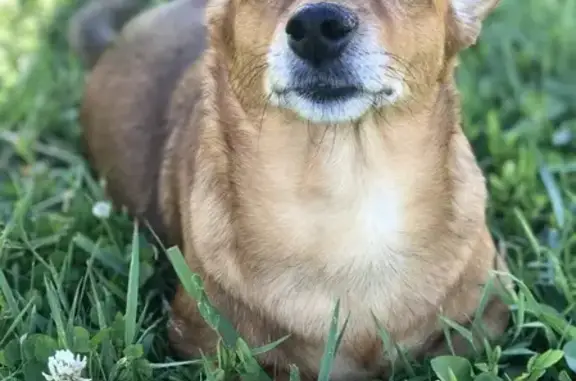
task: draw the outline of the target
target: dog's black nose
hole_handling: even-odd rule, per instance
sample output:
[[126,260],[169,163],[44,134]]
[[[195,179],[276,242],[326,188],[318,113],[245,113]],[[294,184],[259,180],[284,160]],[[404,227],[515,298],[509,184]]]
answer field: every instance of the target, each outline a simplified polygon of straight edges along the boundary
[[351,40],[358,27],[359,21],[357,15],[351,10],[337,4],[321,2],[304,6],[293,15],[288,22],[285,30],[288,36],[289,45],[295,54],[315,66],[319,66],[340,56]]

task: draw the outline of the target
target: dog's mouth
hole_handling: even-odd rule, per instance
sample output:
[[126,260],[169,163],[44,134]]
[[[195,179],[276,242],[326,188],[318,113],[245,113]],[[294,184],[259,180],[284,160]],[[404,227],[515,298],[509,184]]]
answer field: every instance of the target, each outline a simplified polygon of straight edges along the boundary
[[393,95],[394,91],[390,86],[376,92],[367,90],[359,86],[348,85],[338,86],[322,83],[318,83],[310,86],[300,86],[274,91],[279,95],[287,95],[292,93],[315,103],[321,103],[340,102],[368,95],[373,96],[378,96],[380,95],[389,96]]
[[377,109],[386,105],[394,104],[402,94],[403,87],[401,81],[371,76],[359,64],[357,70],[352,70],[353,66],[347,66],[348,70],[344,70],[342,64],[317,70],[295,63],[286,69],[280,64],[279,69],[270,71],[265,86],[271,104],[281,108],[294,111],[302,118],[315,123],[341,123],[359,120],[372,108]]
[[358,96],[361,92],[360,88],[353,86],[346,86],[338,87],[324,84],[320,84],[315,86],[294,88],[292,91],[302,97],[307,98],[315,102],[329,102],[350,99]]

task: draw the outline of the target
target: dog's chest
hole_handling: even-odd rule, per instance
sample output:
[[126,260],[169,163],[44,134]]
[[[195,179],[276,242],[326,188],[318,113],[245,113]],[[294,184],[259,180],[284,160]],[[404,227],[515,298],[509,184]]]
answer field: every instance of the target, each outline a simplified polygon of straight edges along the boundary
[[403,195],[401,187],[391,174],[383,170],[333,170],[323,173],[320,189],[289,195],[272,206],[274,211],[272,224],[288,239],[286,245],[294,246],[294,250],[315,261],[323,262],[327,267],[342,268],[370,266],[384,266],[390,261],[394,251],[402,245],[402,235],[405,216]]
[[[405,271],[405,264],[401,252],[406,246],[405,237],[405,206],[403,191],[385,172],[373,173],[348,173],[334,174],[333,191],[315,199],[297,201],[289,198],[272,204],[265,234],[274,237],[271,258],[283,257],[290,265],[273,270],[275,275],[266,286],[265,302],[270,312],[284,325],[304,336],[325,340],[328,333],[335,302],[339,299],[343,308],[340,314],[342,324],[347,314],[351,313],[344,345],[349,345],[361,335],[371,341],[378,341],[378,334],[373,316],[379,317],[384,325],[400,310],[396,311],[403,285],[402,278]],[[337,361],[343,375],[361,370],[355,368],[355,361],[339,356]],[[311,359],[312,364],[319,359]]]
[[340,269],[350,268],[351,272],[356,269],[362,271],[365,266],[383,266],[391,260],[391,254],[401,243],[401,236],[403,215],[400,191],[384,178],[374,178],[368,179],[359,177],[343,184],[328,199],[313,201],[308,205],[304,204],[301,208],[296,207],[296,213],[302,216],[300,224],[293,224],[300,237],[304,237],[302,244],[309,247],[310,251],[306,250],[308,254],[325,263],[329,268]]
[[288,192],[264,206],[266,210],[258,224],[261,228],[262,240],[268,241],[268,256],[290,266],[274,268],[271,273],[278,274],[266,288],[270,291],[266,296],[279,318],[289,320],[290,325],[297,324],[299,328],[323,331],[327,329],[336,299],[341,299],[344,306],[354,309],[356,329],[360,330],[373,325],[372,312],[385,315],[403,271],[404,263],[401,251],[406,247],[405,236],[405,196],[402,189],[389,172],[378,170],[355,171],[343,169],[323,172],[322,190],[307,193],[310,197]]

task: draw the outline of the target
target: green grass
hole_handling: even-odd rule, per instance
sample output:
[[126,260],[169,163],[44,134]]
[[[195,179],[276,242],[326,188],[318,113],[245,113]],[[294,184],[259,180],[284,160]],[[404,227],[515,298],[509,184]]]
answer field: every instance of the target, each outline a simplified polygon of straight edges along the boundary
[[[214,362],[207,358],[185,363],[175,362],[166,343],[165,326],[168,265],[159,270],[158,259],[164,254],[121,212],[102,220],[92,214],[93,205],[104,198],[99,184],[91,176],[80,151],[77,112],[84,74],[76,58],[71,55],[64,40],[66,19],[78,4],[75,0],[0,0],[0,380],[43,380],[41,374],[55,349],[65,347],[89,357],[87,376],[95,380],[146,380],[179,381],[222,380],[237,373],[255,381],[257,369],[251,356],[268,348],[249,349],[208,304],[198,279],[187,273],[176,250],[169,255],[188,290],[201,300],[206,318],[224,337]],[[514,311],[510,327],[499,346],[490,346],[469,358],[443,357],[418,365],[407,360],[407,367],[396,379],[457,381],[480,380],[576,380],[576,310],[576,82],[576,0],[505,0],[488,22],[479,44],[465,53],[457,76],[463,99],[465,127],[488,179],[490,194],[488,214],[490,227],[518,282],[519,292],[508,299]],[[326,370],[331,364],[330,347],[322,363]],[[337,346],[338,333],[332,330],[329,346]],[[448,367],[457,377],[452,379]]]

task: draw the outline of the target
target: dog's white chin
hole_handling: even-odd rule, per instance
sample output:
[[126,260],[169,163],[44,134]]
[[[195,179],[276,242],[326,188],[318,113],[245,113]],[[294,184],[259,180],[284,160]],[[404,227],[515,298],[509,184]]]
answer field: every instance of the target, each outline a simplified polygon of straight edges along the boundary
[[386,103],[381,96],[372,94],[360,94],[353,97],[335,100],[323,101],[317,101],[293,92],[279,94],[273,93],[269,101],[274,105],[281,108],[288,109],[292,111],[302,118],[313,123],[328,123],[333,124],[340,123],[353,122],[358,120],[364,116],[372,107],[381,107]]

